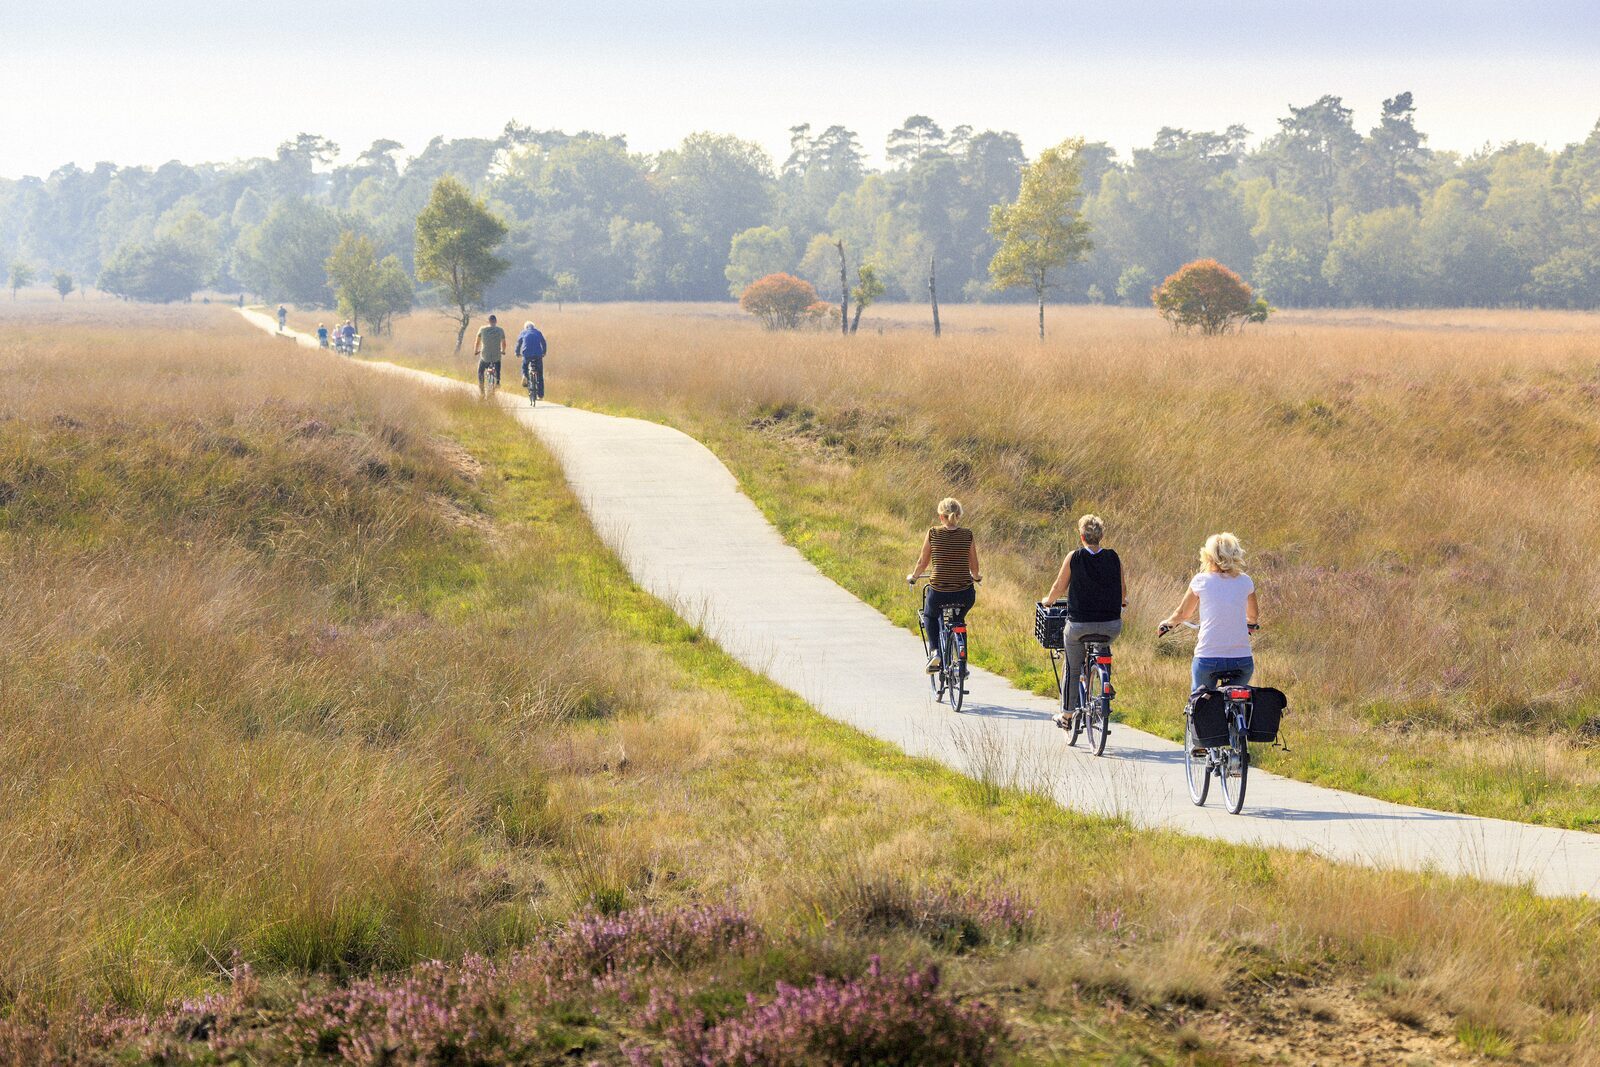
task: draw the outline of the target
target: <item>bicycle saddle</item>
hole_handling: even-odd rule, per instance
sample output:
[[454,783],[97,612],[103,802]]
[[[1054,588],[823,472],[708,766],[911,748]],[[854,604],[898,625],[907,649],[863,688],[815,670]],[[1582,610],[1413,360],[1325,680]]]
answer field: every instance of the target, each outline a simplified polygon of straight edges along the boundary
[[1227,670],[1214,673],[1215,685],[1220,688],[1234,683],[1240,676],[1244,672],[1237,670]]
[[1111,639],[1108,635],[1095,633],[1081,635],[1078,639],[1081,644],[1109,644]]

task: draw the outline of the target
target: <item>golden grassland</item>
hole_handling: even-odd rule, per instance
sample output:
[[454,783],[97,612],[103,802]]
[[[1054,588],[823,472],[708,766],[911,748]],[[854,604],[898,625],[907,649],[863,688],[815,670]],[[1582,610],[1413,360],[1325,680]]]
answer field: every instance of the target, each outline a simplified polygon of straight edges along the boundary
[[[1245,541],[1264,609],[1257,678],[1291,694],[1290,752],[1263,753],[1263,765],[1287,774],[1400,801],[1563,826],[1594,827],[1600,815],[1600,672],[1593,668],[1600,621],[1600,318],[1590,314],[1463,310],[1428,312],[1324,311],[1282,315],[1241,335],[1210,339],[1174,335],[1148,310],[1052,308],[1049,341],[1037,344],[1025,308],[961,306],[945,310],[946,337],[930,337],[925,308],[870,308],[859,335],[765,332],[726,306],[534,309],[550,335],[552,396],[673,422],[707,442],[787,536],[832,577],[910,626],[910,606],[900,583],[937,499],[952,494],[964,500],[989,572],[974,619],[978,660],[1044,692],[1053,683],[1031,635],[1031,603],[1045,592],[1082,512],[1101,513],[1131,578],[1132,605],[1117,664],[1123,718],[1175,738],[1191,641],[1153,639],[1154,624],[1175,606],[1206,534],[1231,529]],[[469,366],[449,360],[443,320],[419,313],[376,349],[467,375]]]
[[[0,851],[0,1003],[155,1005],[213,987],[233,954],[285,982],[332,981],[471,951],[499,954],[583,910],[738,900],[782,948],[738,967],[712,963],[731,1005],[812,973],[859,974],[872,953],[903,966],[937,959],[959,997],[996,1006],[1013,1025],[1006,1057],[1017,1062],[1236,1062],[1262,1056],[1470,1061],[1479,1055],[1599,1062],[1596,906],[1438,878],[1347,869],[1301,855],[1229,847],[1077,816],[993,782],[969,782],[828,722],[735,664],[632,585],[589,528],[551,459],[509,419],[256,334],[214,310],[189,309],[89,322],[12,315],[0,335],[0,561],[6,572]],[[969,892],[1022,900],[1035,911],[1025,938],[952,945],[915,919],[930,893]],[[564,1023],[551,1063],[573,1048],[613,1061],[625,1011]],[[816,339],[749,337],[816,357]],[[819,439],[805,464],[851,464]],[[582,358],[555,333],[559,375]]]

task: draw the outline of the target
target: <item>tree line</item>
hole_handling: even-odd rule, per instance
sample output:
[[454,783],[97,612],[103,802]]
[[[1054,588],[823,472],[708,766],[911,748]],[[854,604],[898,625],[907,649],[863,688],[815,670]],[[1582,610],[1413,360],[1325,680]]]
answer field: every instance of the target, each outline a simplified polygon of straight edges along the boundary
[[[871,168],[857,134],[842,126],[791,128],[789,154],[779,164],[752,142],[703,132],[660,154],[634,153],[623,137],[535,130],[510,122],[497,138],[434,139],[412,157],[395,140],[377,140],[347,163],[326,138],[302,133],[267,157],[224,164],[62,167],[45,178],[0,179],[0,259],[42,278],[60,275],[139,299],[174,300],[206,288],[316,306],[334,304],[333,260],[359,275],[362,288],[394,297],[417,276],[417,220],[440,178],[453,176],[505,226],[495,254],[506,264],[479,298],[500,305],[536,300],[726,300],[767,274],[794,273],[834,302],[863,287],[875,299],[926,300],[932,273],[942,301],[1027,298],[1027,285],[997,290],[990,266],[1001,247],[993,210],[1015,211],[1028,158],[1014,133],[942,125],[918,114],[888,135],[884,168]],[[1584,141],[1553,149],[1516,141],[1467,154],[1429,149],[1410,92],[1388,99],[1365,133],[1337,95],[1293,107],[1260,137],[1239,125],[1216,132],[1166,128],[1124,160],[1103,142],[1076,146],[1076,210],[1086,248],[1052,290],[1056,300],[1148,304],[1152,287],[1187,261],[1213,258],[1236,270],[1275,305],[1600,306],[1600,122]]]

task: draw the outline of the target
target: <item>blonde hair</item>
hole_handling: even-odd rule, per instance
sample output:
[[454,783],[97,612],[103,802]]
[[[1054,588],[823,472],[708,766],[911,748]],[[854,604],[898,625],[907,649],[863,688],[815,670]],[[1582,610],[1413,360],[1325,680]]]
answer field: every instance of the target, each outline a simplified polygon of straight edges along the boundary
[[1200,553],[1201,562],[1206,569],[1216,571],[1226,575],[1236,575],[1244,573],[1243,567],[1245,552],[1237,537],[1232,532],[1224,532],[1209,536]]
[[1099,516],[1092,514],[1086,514],[1079,519],[1077,528],[1080,536],[1086,545],[1098,546],[1104,535],[1104,522]]
[[940,501],[937,507],[937,513],[942,517],[950,517],[956,519],[960,519],[963,513],[963,508],[960,502],[954,498],[947,497]]

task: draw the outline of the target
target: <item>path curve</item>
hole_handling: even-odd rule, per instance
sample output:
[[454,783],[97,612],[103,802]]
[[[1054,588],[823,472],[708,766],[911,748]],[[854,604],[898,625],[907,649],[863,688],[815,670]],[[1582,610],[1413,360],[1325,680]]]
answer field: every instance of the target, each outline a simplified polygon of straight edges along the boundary
[[[711,451],[687,435],[663,425],[550,404],[529,408],[523,395],[507,390],[500,402],[553,451],[594,526],[639,584],[703,630],[739,661],[794,692],[827,716],[976,778],[1048,794],[1065,807],[1230,842],[1295,849],[1371,867],[1432,870],[1533,887],[1546,896],[1600,894],[1600,835],[1404,806],[1257,771],[1250,774],[1246,808],[1240,817],[1225,814],[1216,788],[1207,808],[1192,805],[1185,784],[1181,745],[1122,725],[1114,726],[1104,759],[1071,748],[1050,721],[1055,702],[1018,689],[996,674],[974,669],[967,708],[959,717],[929,700],[919,640],[828,579],[781,538]],[[440,388],[472,390],[472,385],[391,364],[366,363]],[[277,333],[273,317],[241,309],[250,323]],[[316,347],[315,339],[288,331],[294,341]]]

